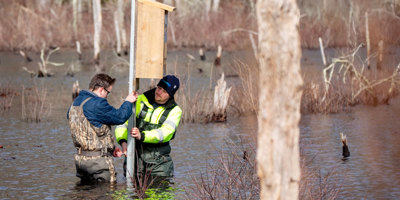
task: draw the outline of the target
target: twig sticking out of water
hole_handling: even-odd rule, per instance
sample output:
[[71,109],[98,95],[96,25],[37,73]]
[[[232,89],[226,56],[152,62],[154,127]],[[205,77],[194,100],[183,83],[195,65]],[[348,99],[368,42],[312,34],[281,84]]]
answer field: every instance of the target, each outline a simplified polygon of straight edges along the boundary
[[72,100],[74,101],[79,94],[80,90],[79,83],[77,79],[73,84],[72,95]]
[[24,65],[22,68],[22,69],[30,74],[31,77],[35,77],[37,74],[32,70],[27,69]]
[[326,58],[324,50],[323,43],[321,37],[319,37],[319,43],[320,47],[321,55],[323,62],[323,64],[326,68],[327,65]]
[[347,139],[346,135],[345,135],[342,133],[340,133],[341,136],[342,146],[343,144],[342,151],[343,158],[346,158],[350,156],[350,152],[347,144]]
[[222,49],[221,45],[218,45],[218,49],[216,57],[214,63],[215,66],[219,66],[221,65],[221,61]]
[[195,57],[188,53],[186,54],[189,59],[194,60],[195,60]]
[[202,48],[200,48],[199,51],[200,60],[205,61],[206,59],[206,57]]
[[21,51],[18,52],[24,57],[27,62],[31,62],[32,60],[25,52],[21,50]]
[[76,41],[76,49],[78,56],[79,61],[83,60],[82,59],[82,54],[81,50],[80,43],[79,41]]
[[4,111],[6,111],[10,110],[11,107],[15,96],[19,94],[9,85],[11,84],[6,84],[2,85],[0,82],[0,113]]
[[47,96],[47,88],[38,89],[36,85],[31,88],[26,88],[22,85],[22,91],[21,95],[22,101],[22,119],[29,122],[34,122],[38,123],[51,112],[51,106],[46,98]]
[[52,54],[60,49],[58,46],[57,48],[53,49],[47,54],[46,59],[44,58],[45,54],[45,50],[43,49],[41,50],[41,54],[40,59],[41,57],[41,64],[40,62],[38,63],[39,67],[38,77],[45,77],[45,76],[49,77],[53,75],[55,75],[54,74],[47,71],[47,67],[48,65],[61,66],[65,64],[63,63],[58,63],[49,61],[50,57]]
[[[133,184],[133,186],[135,189],[135,193],[139,199],[145,199],[146,195],[146,191],[152,186],[154,182],[154,178],[151,175],[151,170],[146,170],[144,173],[144,174],[137,172],[137,173],[132,175],[130,174],[129,173],[127,178],[129,178]],[[137,165],[139,165],[137,157],[136,159]]]

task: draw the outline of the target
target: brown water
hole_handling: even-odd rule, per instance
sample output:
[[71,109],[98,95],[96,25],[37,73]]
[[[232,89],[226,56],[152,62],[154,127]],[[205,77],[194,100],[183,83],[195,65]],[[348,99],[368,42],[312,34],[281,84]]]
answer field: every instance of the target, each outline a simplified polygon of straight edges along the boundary
[[[48,87],[50,115],[40,123],[28,123],[21,120],[21,96],[17,96],[11,110],[0,113],[0,145],[4,146],[0,151],[0,199],[110,199],[109,193],[125,188],[125,179],[122,173],[122,158],[115,159],[118,174],[116,186],[105,185],[101,186],[81,186],[77,184],[79,180],[75,175],[75,167],[73,163],[74,150],[66,117],[66,113],[71,101],[71,93],[72,83],[76,80],[80,81],[81,88],[85,89],[94,73],[88,63],[75,68],[81,70],[72,77],[64,76],[66,69],[61,67],[50,67],[56,74],[53,78],[31,79],[28,74],[21,70],[22,65],[32,69],[37,69],[38,55],[33,55],[35,62],[27,63],[14,53],[4,52],[0,54],[0,84],[9,83],[19,89],[22,83],[28,88],[34,84]],[[331,184],[340,179],[341,190],[338,199],[400,199],[400,126],[397,122],[400,116],[400,98],[391,101],[389,105],[374,107],[358,106],[345,113],[325,115],[303,115],[300,123],[302,158],[311,162],[307,167],[311,172],[317,170],[322,176],[333,169],[337,171]],[[256,134],[257,124],[255,116],[243,116],[239,118],[228,118],[228,123],[206,124],[185,123],[180,126],[176,137],[172,143],[172,155],[175,165],[175,180],[174,188],[182,188],[192,184],[192,177],[203,171],[207,163],[218,155],[221,149],[228,149],[227,142],[242,143],[248,147],[254,145],[251,138]],[[199,61],[192,61],[185,55],[189,53],[196,55],[194,50],[185,52],[170,52],[168,56],[168,73],[174,72],[177,65],[177,74],[191,74],[190,82],[193,89],[202,88],[210,82],[207,75],[210,71],[212,52],[207,53],[209,60],[206,64]],[[110,67],[112,63],[120,62],[110,53],[101,56],[108,67],[107,72],[118,79],[110,98],[111,104],[117,107],[128,90],[126,84],[128,80],[127,67]],[[307,58],[303,57],[303,69],[312,66],[317,71],[320,60],[318,50],[308,50],[303,53]],[[341,160],[340,132],[344,132],[348,137],[351,156],[346,162]],[[63,52],[52,57],[52,61],[75,63],[76,57],[72,52]],[[244,52],[225,53],[225,60],[235,58],[239,55],[243,56]],[[146,81],[141,84],[144,89],[148,83]],[[204,73],[198,73],[198,68],[202,68]],[[182,198],[182,192],[178,192],[178,198]],[[230,66],[226,61],[225,70]]]

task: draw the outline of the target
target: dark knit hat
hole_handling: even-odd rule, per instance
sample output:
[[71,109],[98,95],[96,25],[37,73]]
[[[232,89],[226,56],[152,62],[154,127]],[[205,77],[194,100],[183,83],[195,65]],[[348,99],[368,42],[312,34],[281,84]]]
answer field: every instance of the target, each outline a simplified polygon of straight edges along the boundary
[[179,80],[179,79],[173,75],[167,75],[163,77],[157,85],[158,86],[159,86],[166,90],[170,97],[173,97],[176,92],[179,88],[180,85]]

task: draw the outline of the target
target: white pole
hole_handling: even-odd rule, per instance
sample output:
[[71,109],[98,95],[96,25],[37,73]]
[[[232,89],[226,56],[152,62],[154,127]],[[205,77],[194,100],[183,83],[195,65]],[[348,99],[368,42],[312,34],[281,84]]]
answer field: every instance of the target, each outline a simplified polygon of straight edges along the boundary
[[[135,115],[136,108],[135,104],[134,104],[132,116],[129,118],[128,127],[128,139],[127,162],[127,169],[126,173],[127,183],[128,189],[132,189],[133,185],[131,177],[134,177],[134,172],[135,152],[135,140],[131,136],[129,133],[132,128],[133,127],[134,127],[136,123],[135,118],[136,120],[136,113]],[[134,86],[135,74],[135,53],[134,49],[135,43],[135,6],[136,0],[132,0],[131,9],[131,22],[130,45],[130,59],[129,82],[129,93],[132,93],[134,89],[133,86]]]

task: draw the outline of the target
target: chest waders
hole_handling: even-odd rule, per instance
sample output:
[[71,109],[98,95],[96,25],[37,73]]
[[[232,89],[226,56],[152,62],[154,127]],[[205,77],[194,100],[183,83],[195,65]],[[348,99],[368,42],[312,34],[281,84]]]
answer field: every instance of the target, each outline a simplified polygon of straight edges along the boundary
[[[170,156],[171,148],[169,142],[155,144],[151,143],[144,143],[140,141],[136,141],[137,161],[135,169],[141,176],[146,175],[165,177],[172,177],[174,170],[173,166],[173,162]],[[167,118],[169,113],[175,106],[175,105],[165,109],[160,118],[157,124],[146,121],[146,115],[150,115],[149,119],[151,120],[154,110],[150,110],[147,106],[143,106],[143,109],[141,110],[137,119],[137,126],[140,132],[147,131],[160,128]],[[174,135],[171,140],[175,137],[175,132]]]
[[113,162],[112,153],[114,149],[114,141],[112,136],[110,127],[106,125],[103,125],[99,128],[95,127],[88,121],[83,112],[83,105],[92,98],[88,98],[82,102],[80,106],[71,106],[69,113],[69,121],[73,143],[77,150],[77,154],[75,156],[76,176],[80,178],[84,182],[116,182],[116,175]]

